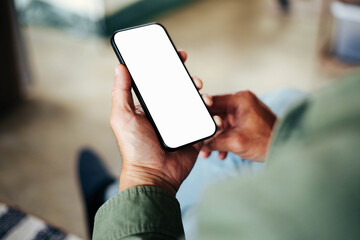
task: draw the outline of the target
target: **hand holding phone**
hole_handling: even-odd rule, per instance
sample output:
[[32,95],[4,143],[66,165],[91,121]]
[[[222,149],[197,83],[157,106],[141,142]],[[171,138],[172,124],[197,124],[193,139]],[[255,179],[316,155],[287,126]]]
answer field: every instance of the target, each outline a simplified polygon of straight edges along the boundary
[[132,81],[132,86],[139,101],[154,129],[162,146],[167,150],[176,150],[180,148],[206,139],[214,135],[216,131],[216,126],[202,99],[166,31],[160,24],[153,23],[117,31],[113,36],[111,42],[116,54],[121,62],[128,68]]
[[[119,192],[131,187],[146,185],[159,187],[175,195],[178,189],[191,170],[194,164],[202,145],[202,142],[189,146],[187,146],[177,151],[171,152],[165,151],[158,143],[158,139],[152,126],[146,117],[140,105],[135,107],[131,92],[131,78],[128,71],[124,65],[118,65],[116,68],[116,75],[113,90],[113,98],[111,118],[110,122],[118,143],[122,156],[122,168],[120,176]],[[198,86],[201,87],[202,83],[197,79]],[[182,51],[179,55],[186,56]]]
[[[202,145],[201,141],[213,135],[216,130],[216,125],[195,86],[201,88],[202,84],[199,79],[192,80],[181,59],[185,60],[186,56],[185,52],[177,52],[164,28],[158,24],[149,24],[116,32],[112,38],[112,45],[122,65],[117,66],[113,95],[113,104],[111,118],[111,125],[116,136],[122,156],[122,166],[119,189],[120,191],[135,186],[150,185],[162,188],[175,195],[178,189],[193,167]],[[135,106],[131,93],[131,88],[133,88],[142,106]],[[178,150],[172,152],[167,150]]]

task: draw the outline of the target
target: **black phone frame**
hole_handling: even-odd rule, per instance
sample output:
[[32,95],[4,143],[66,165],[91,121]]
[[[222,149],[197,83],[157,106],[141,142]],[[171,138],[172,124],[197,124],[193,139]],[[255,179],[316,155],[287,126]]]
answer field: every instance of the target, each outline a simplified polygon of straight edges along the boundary
[[[147,107],[137,87],[135,82],[132,77],[130,71],[129,72],[131,77],[132,87],[148,119],[153,127],[161,145],[166,151],[172,152],[186,147],[197,143],[205,140],[214,136],[217,131],[217,126],[208,109],[203,99],[185,65],[183,61],[181,62],[187,73],[190,79],[199,95],[199,96],[213,121],[215,127],[215,131],[211,135],[206,137],[180,146],[175,148],[172,148],[166,145]],[[121,64],[125,65],[127,67],[125,62],[122,57],[116,45],[114,38],[117,33],[133,29],[147,26],[156,24],[163,28],[165,32],[175,51],[180,59],[181,61],[181,58],[177,50],[166,29],[164,26],[157,22],[148,23],[131,27],[118,30],[114,32],[110,40],[111,45],[117,57]]]

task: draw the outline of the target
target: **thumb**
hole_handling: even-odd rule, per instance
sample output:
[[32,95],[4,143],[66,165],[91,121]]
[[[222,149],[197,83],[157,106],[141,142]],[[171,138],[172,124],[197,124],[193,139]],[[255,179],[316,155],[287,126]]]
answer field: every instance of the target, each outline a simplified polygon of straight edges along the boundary
[[134,108],[135,109],[131,91],[131,77],[127,69],[124,65],[120,64],[116,66],[115,71],[115,76],[114,85],[112,91],[112,114],[116,115],[120,113],[121,114],[130,113],[134,112]]

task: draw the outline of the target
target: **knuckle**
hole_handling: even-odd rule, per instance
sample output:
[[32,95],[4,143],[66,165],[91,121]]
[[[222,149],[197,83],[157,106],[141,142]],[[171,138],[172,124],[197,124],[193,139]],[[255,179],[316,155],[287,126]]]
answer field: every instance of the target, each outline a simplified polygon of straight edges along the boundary
[[113,113],[112,113],[110,117],[110,122],[109,120],[111,128],[114,129],[118,127],[121,120],[118,115],[117,115]]
[[238,149],[242,149],[244,145],[244,139],[243,137],[239,135],[240,136],[236,136],[233,142],[233,144],[234,148]]
[[246,91],[241,91],[237,93],[238,100],[242,102],[241,103],[242,109],[248,109],[253,106],[254,103],[256,99],[256,95],[252,92],[249,90],[244,90]]
[[250,98],[254,97],[254,93],[252,91],[248,90],[244,90],[244,91],[237,92],[237,96],[245,98]]
[[244,93],[248,96],[252,96],[254,94],[249,90],[245,90],[245,92]]
[[116,121],[114,116],[111,116],[110,119],[109,123],[110,121],[110,125],[113,129],[115,126],[117,121]]

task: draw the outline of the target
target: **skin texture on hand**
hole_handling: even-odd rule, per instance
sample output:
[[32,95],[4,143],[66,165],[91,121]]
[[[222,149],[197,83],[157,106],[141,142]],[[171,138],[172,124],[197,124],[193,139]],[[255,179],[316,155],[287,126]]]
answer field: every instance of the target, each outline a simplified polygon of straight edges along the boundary
[[264,161],[271,137],[274,125],[277,119],[276,115],[259,99],[251,91],[241,91],[234,94],[230,94],[215,96],[212,97],[213,103],[210,109],[211,114],[220,116],[222,120],[221,129],[214,137],[206,141],[201,152],[201,156],[206,158],[210,155],[211,151],[218,150],[220,159],[224,159],[227,152],[232,152],[245,159],[256,161]]
[[[175,195],[181,184],[190,172],[202,147],[202,143],[198,143],[184,148],[175,152],[168,152],[164,151],[160,144],[152,126],[146,117],[140,105],[135,107],[131,92],[131,78],[124,64],[116,66],[116,73],[112,95],[112,109],[110,123],[117,140],[122,156],[122,168],[120,176],[119,192],[131,187],[148,185],[162,188]],[[193,81],[199,90],[202,86],[202,82],[194,76]],[[209,104],[213,103],[209,96],[203,96],[205,103]],[[186,58],[186,53],[182,51],[178,53],[184,62]]]

